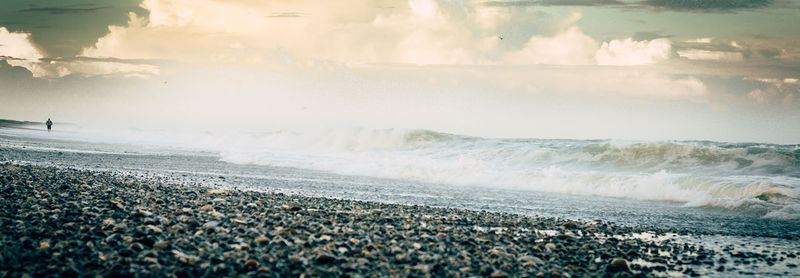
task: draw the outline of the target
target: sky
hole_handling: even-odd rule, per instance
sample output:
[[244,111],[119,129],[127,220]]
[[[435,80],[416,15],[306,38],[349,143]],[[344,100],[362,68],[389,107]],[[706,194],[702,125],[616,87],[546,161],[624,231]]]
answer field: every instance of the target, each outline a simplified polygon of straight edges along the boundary
[[214,0],[0,0],[0,118],[40,121],[68,122],[86,126],[208,130],[232,129],[283,130],[349,127],[421,129],[488,137],[654,140],[709,140],[735,142],[800,143],[800,32],[800,1],[776,0],[478,0],[346,0],[330,1]]

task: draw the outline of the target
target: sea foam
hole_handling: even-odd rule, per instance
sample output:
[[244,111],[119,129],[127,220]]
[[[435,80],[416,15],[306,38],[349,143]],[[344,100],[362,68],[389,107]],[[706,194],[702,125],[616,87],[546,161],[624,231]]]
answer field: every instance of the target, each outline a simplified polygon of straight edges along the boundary
[[261,134],[254,148],[224,150],[219,153],[225,162],[269,165],[313,169],[348,175],[360,175],[454,185],[493,187],[581,195],[590,195],[634,199],[682,202],[689,206],[706,206],[746,210],[775,218],[800,218],[798,211],[790,209],[800,203],[800,149],[796,146],[761,144],[733,144],[703,141],[629,142],[605,140],[502,139],[472,137],[421,130],[395,130],[347,129],[316,133],[293,133],[285,132]]
[[[80,129],[57,131],[46,136],[71,140],[142,145],[169,150],[198,150],[219,155],[222,161],[238,164],[252,164],[320,170],[340,174],[378,177],[457,186],[474,186],[646,200],[681,202],[688,206],[704,206],[751,212],[770,218],[800,219],[800,146],[750,143],[737,144],[703,141],[681,141],[647,142],[604,140],[516,139],[483,138],[420,130],[348,128],[313,132],[276,131],[272,132],[191,132],[128,130],[116,131]],[[23,130],[17,132],[27,136],[46,134],[39,131]]]

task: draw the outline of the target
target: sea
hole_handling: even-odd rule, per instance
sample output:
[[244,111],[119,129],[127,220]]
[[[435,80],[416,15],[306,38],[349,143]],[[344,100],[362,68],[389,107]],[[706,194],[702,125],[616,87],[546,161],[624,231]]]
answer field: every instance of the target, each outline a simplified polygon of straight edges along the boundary
[[[716,250],[728,249],[752,252],[765,249],[792,252],[800,249],[800,144],[788,145],[694,141],[577,140],[522,138],[485,138],[418,129],[341,128],[310,131],[185,131],[129,129],[108,130],[62,125],[50,133],[41,125],[19,125],[0,126],[0,161],[162,177],[176,181],[259,191],[399,204],[424,205],[567,219],[586,222],[601,221],[639,228],[668,231],[678,240]],[[800,270],[786,265],[799,263],[790,258],[789,263],[770,265],[762,264],[730,265],[724,273],[705,270],[708,276],[760,275],[765,276],[800,275]]]

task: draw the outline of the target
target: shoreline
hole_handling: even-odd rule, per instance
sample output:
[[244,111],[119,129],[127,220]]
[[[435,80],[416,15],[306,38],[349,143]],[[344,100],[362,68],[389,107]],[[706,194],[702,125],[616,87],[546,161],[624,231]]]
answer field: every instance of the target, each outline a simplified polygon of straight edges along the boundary
[[[193,276],[207,275],[324,276],[431,276],[435,277],[504,276],[657,276],[669,274],[698,275],[698,266],[724,271],[727,262],[714,258],[729,257],[713,250],[668,240],[657,242],[631,237],[635,229],[606,223],[581,223],[557,219],[434,207],[399,205],[211,188],[196,184],[178,185],[138,179],[102,172],[21,165],[0,164],[3,200],[0,218],[5,228],[0,239],[5,247],[0,260],[0,276],[17,277],[23,275],[104,275],[117,274]],[[750,253],[743,260],[782,262],[779,255]]]

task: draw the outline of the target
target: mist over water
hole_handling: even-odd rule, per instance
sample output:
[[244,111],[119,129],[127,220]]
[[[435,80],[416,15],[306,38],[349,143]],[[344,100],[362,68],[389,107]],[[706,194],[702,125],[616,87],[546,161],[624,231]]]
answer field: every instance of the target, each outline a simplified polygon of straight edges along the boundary
[[[657,142],[601,140],[518,139],[481,138],[425,130],[346,128],[312,131],[284,131],[262,132],[249,131],[187,132],[127,129],[112,131],[68,127],[57,135],[60,139],[157,147],[154,152],[190,150],[207,152],[226,162],[319,170],[339,174],[388,178],[449,185],[535,191],[575,195],[587,195],[642,200],[680,202],[687,206],[723,208],[766,218],[800,220],[800,145],[783,145],[748,143],[737,144],[703,141],[669,141]],[[41,132],[20,130],[20,134]]]
[[423,130],[384,130],[351,129],[309,134],[282,132],[261,134],[252,149],[220,151],[221,159],[230,163],[271,165],[314,169],[349,175],[361,175],[445,184],[530,190],[577,195],[591,195],[632,199],[682,202],[689,206],[708,206],[749,211],[769,218],[800,219],[800,149],[797,145],[733,144],[710,142],[624,142],[604,140],[494,139],[462,136]]

